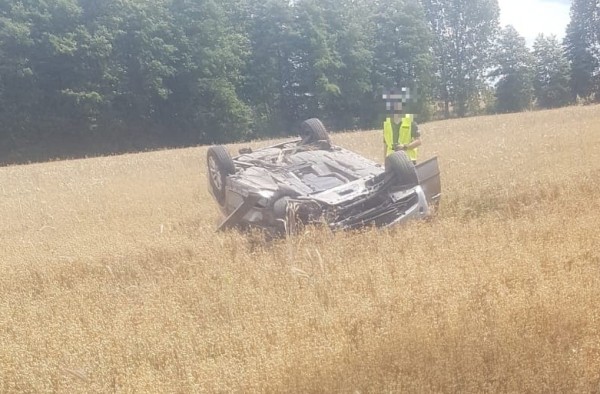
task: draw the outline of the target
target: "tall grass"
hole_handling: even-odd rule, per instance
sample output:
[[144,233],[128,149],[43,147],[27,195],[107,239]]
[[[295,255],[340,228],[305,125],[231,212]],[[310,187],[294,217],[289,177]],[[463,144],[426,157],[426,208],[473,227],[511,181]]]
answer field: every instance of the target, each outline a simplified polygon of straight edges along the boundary
[[[425,137],[421,157],[439,156],[444,190],[440,211],[434,219],[398,228],[333,234],[314,227],[297,237],[266,244],[234,232],[214,233],[219,214],[206,189],[205,148],[199,148],[0,168],[0,392],[568,392],[600,392],[600,266],[600,106],[437,122],[421,126]],[[381,162],[381,135],[376,131],[333,135],[334,142]]]

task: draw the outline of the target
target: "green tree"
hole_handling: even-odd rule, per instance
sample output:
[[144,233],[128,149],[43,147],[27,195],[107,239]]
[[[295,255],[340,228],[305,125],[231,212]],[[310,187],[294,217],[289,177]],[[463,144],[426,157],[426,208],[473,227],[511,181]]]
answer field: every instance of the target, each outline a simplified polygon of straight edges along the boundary
[[243,96],[253,109],[255,130],[265,133],[291,133],[300,121],[308,117],[318,116],[334,129],[354,127],[361,122],[365,113],[363,98],[370,98],[372,53],[370,47],[368,3],[347,0],[337,1],[328,0],[320,2],[306,0],[293,3],[281,0],[255,1],[250,0],[248,7],[248,34],[251,54],[245,73]]
[[435,93],[436,99],[444,103],[446,115],[450,113],[450,104],[452,103],[458,115],[463,117],[468,111],[468,103],[479,96],[479,91],[484,87],[484,79],[487,69],[492,66],[492,45],[498,31],[499,9],[497,0],[423,0],[430,27],[434,34],[433,50],[435,61],[435,74],[437,79]]
[[310,117],[323,115],[326,103],[340,96],[340,89],[336,82],[336,77],[341,66],[341,62],[334,47],[333,38],[328,32],[323,8],[318,0],[300,0],[294,4],[295,24],[295,30],[297,34],[292,42],[294,50],[293,56],[290,60],[292,64],[293,80],[289,87],[292,94],[291,100],[295,109],[292,119],[297,120]]
[[248,55],[248,41],[240,29],[231,25],[224,7],[227,3],[218,3],[212,0],[172,0],[169,6],[174,21],[177,39],[177,48],[180,53],[180,60],[173,74],[165,85],[171,92],[160,117],[169,129],[176,129],[196,142],[224,142],[244,138],[249,135],[251,118],[250,109],[241,99],[239,94],[243,81],[242,74]]
[[70,126],[81,127],[85,125],[101,100],[100,95],[85,82],[94,78],[93,71],[87,66],[99,56],[88,49],[96,45],[101,46],[81,23],[82,9],[75,0],[62,0],[50,2],[33,1],[29,2],[0,2],[0,53],[3,60],[0,69],[1,99],[3,103],[1,111],[3,119],[14,130],[21,130],[23,138],[28,134],[34,134],[44,124],[44,130],[38,133],[49,133],[55,131],[69,130]]
[[553,108],[567,105],[571,100],[569,81],[570,68],[563,48],[554,35],[546,37],[541,33],[536,39],[533,46],[534,66],[534,85],[536,102],[539,107],[546,108]]
[[433,100],[443,104],[444,114],[446,118],[450,117],[450,104],[454,96],[454,90],[451,81],[451,57],[448,25],[450,21],[449,18],[444,18],[446,2],[441,0],[422,0],[429,25],[432,34],[433,74],[434,78],[432,92]]
[[107,42],[106,58],[102,60],[101,79],[90,79],[100,91],[107,107],[103,114],[106,128],[122,122],[123,128],[155,130],[159,128],[156,124],[156,114],[160,112],[172,92],[167,85],[168,80],[175,76],[181,55],[177,47],[177,38],[172,28],[175,24],[169,11],[167,1],[157,0],[151,4],[132,0],[125,1],[107,0],[99,4],[89,1],[82,2],[86,24],[89,30]]
[[36,107],[36,99],[40,94],[30,56],[35,47],[35,41],[32,35],[32,23],[27,11],[22,4],[17,5],[3,0],[0,4],[0,100],[0,118],[4,127],[0,128],[6,139],[13,139],[23,132],[23,122],[28,119],[28,114],[33,113]]
[[293,95],[290,88],[294,82],[294,71],[291,60],[294,56],[293,41],[297,39],[298,35],[291,6],[287,0],[250,0],[248,8],[247,27],[247,36],[249,40],[249,57],[243,72],[244,78],[241,94],[252,108],[255,133],[264,135],[275,134],[286,131],[291,125],[290,119],[294,112]]
[[408,104],[407,111],[425,115],[427,111],[428,100],[430,96],[432,65],[431,50],[431,35],[426,20],[424,10],[419,2],[411,0],[378,0],[373,5],[375,13],[373,17],[375,32],[374,42],[373,90],[381,113],[384,108],[381,96],[382,90],[398,87],[408,87],[419,94],[419,101]]
[[334,63],[334,67],[330,68],[328,80],[336,86],[338,91],[324,96],[322,102],[322,113],[327,124],[337,129],[347,129],[370,126],[373,113],[368,103],[372,101],[371,86],[371,77],[373,61],[373,31],[371,23],[371,2],[362,0],[323,0],[319,3],[323,9],[323,14],[329,45]]
[[577,96],[583,98],[587,98],[600,89],[599,77],[600,57],[600,36],[599,31],[600,27],[600,5],[599,0],[573,0],[571,5],[570,16],[570,22],[567,27],[566,34],[564,41],[571,64],[571,87],[573,96]]
[[530,107],[532,100],[533,93],[532,74],[532,57],[526,45],[525,39],[521,37],[512,25],[508,25],[501,31],[496,48],[495,59],[498,66],[490,75],[490,76],[499,78],[496,84],[496,110],[503,113],[521,111]]
[[[124,142],[136,138],[166,145],[223,142],[276,133],[292,133],[295,124],[308,117],[319,116],[332,130],[376,126],[383,107],[381,90],[394,86],[407,86],[418,89],[421,99],[410,111],[425,114],[432,89],[432,38],[422,6],[417,0],[220,0],[104,0],[36,0],[18,1],[0,0],[0,118],[4,126],[0,132],[1,141],[48,139],[59,141],[92,138]],[[479,47],[471,44],[472,36],[486,35],[487,18],[474,18],[471,2],[492,2],[496,0],[453,0],[449,7],[463,7],[462,16],[443,19],[447,53],[454,54],[451,39],[460,36],[468,51],[477,51]],[[477,74],[484,63],[466,55],[459,62],[447,62],[448,79],[444,79],[449,101],[458,101],[461,85],[474,78],[472,86],[478,86]],[[490,13],[482,8],[477,14]]]

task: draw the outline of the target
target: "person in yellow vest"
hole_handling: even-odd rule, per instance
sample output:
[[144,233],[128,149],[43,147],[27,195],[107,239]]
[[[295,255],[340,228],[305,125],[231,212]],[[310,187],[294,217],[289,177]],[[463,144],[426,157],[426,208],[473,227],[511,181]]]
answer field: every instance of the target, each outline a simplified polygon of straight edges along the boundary
[[394,102],[394,110],[392,115],[386,118],[383,125],[384,143],[385,153],[384,158],[395,151],[401,150],[405,151],[414,164],[416,164],[418,155],[418,148],[421,144],[421,139],[417,124],[414,120],[413,114],[402,114],[401,108],[402,104],[399,102]]

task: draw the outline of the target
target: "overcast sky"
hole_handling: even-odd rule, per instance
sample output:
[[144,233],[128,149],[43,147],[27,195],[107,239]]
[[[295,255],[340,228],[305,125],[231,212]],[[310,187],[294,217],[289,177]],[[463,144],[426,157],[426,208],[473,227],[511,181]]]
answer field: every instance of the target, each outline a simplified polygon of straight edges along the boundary
[[570,0],[498,0],[500,8],[500,22],[502,27],[508,24],[512,24],[521,35],[526,39],[528,44],[531,46],[536,37],[540,32],[546,35],[555,34],[559,40],[564,37],[566,27],[569,22],[569,18]]

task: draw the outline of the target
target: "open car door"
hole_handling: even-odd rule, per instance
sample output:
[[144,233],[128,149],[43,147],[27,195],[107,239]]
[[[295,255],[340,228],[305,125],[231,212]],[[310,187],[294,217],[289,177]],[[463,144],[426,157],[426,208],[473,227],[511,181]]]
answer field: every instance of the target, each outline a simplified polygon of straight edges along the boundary
[[433,157],[416,165],[416,170],[419,182],[426,196],[428,203],[434,206],[438,204],[441,196],[441,189],[440,174],[437,157]]

